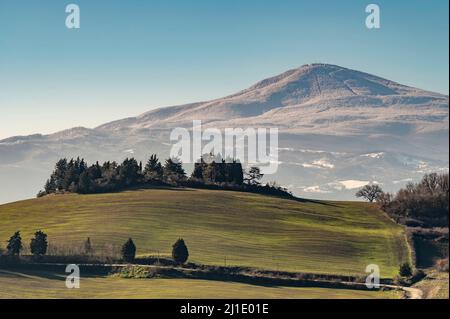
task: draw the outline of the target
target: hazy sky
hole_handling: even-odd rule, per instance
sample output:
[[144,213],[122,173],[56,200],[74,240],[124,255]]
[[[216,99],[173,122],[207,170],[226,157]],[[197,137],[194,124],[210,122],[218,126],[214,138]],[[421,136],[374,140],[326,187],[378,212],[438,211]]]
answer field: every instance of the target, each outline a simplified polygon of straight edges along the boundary
[[[37,1],[0,0],[0,138],[33,133],[48,133],[75,126],[94,127],[108,121],[136,115],[156,107],[193,102],[221,97],[245,88],[262,79],[304,64],[316,62],[332,63],[382,76],[401,83],[447,94],[449,85],[448,78],[448,0],[418,1],[371,1],[228,0],[114,1],[109,0]],[[378,3],[381,9],[381,30],[370,30],[365,27],[365,6],[370,3]],[[65,6],[69,3],[79,4],[81,11],[81,30],[68,30],[65,25]]]

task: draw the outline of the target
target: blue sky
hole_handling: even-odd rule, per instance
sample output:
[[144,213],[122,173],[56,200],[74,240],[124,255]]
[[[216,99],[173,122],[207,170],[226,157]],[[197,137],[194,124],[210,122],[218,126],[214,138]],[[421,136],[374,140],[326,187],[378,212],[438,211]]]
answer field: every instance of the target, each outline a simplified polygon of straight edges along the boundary
[[[93,127],[108,121],[139,114],[156,107],[193,102],[221,97],[245,88],[262,79],[308,63],[321,62],[335,64],[375,74],[409,85],[448,94],[448,0],[418,1],[369,1],[230,0],[199,0],[121,1],[79,0],[67,1],[0,0],[0,138],[31,133],[48,133],[75,126]],[[70,3],[79,4],[81,11],[81,29],[71,31],[65,27],[65,6]],[[381,30],[370,30],[365,27],[365,6],[370,3],[377,3],[381,9]]]

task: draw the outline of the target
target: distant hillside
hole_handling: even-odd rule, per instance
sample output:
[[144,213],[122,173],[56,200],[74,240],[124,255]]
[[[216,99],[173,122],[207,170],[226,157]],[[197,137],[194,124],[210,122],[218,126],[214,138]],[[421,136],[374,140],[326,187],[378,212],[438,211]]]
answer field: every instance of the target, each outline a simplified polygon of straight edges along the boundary
[[95,195],[54,195],[0,206],[0,242],[4,243],[16,230],[21,230],[24,241],[28,243],[33,233],[40,229],[48,233],[51,245],[81,245],[86,238],[90,237],[94,246],[110,243],[120,245],[130,236],[136,242],[139,254],[169,254],[174,241],[180,237],[184,238],[190,251],[190,261],[215,265],[238,265],[277,270],[318,273],[364,275],[367,264],[379,264],[382,277],[394,277],[401,262],[410,259],[403,228],[393,223],[373,205],[359,202],[302,202],[253,194],[223,191],[184,189],[154,189]]

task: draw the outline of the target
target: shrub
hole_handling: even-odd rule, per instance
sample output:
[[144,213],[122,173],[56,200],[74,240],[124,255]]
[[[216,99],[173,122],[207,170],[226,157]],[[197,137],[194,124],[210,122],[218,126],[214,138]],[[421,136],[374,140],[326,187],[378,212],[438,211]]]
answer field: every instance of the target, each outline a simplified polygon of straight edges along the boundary
[[412,283],[415,283],[421,280],[426,277],[426,275],[424,271],[419,269],[420,270],[415,270],[413,273],[411,280]]
[[172,252],[172,256],[175,262],[179,264],[183,264],[188,260],[189,254],[187,247],[183,239],[181,238],[174,243]]
[[152,278],[156,276],[157,274],[157,270],[146,267],[136,266],[128,266],[120,269],[120,271],[116,274],[118,277],[131,279],[146,278]]
[[48,244],[47,240],[47,236],[44,232],[40,231],[35,232],[35,237],[31,240],[30,244],[30,248],[31,252],[34,256],[39,257],[45,255],[47,251]]
[[399,272],[400,276],[404,277],[408,277],[412,276],[412,269],[409,263],[403,263],[400,267],[400,268]]
[[136,247],[132,239],[130,238],[129,238],[122,247],[121,254],[122,252],[122,259],[125,261],[129,262],[133,262],[135,258],[136,252]]

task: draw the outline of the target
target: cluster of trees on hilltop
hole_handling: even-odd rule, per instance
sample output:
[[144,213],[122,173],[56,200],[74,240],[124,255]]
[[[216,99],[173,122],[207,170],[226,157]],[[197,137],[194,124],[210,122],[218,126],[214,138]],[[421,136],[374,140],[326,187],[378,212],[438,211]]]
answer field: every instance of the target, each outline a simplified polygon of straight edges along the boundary
[[363,197],[371,201],[375,200],[381,208],[398,222],[404,223],[413,226],[423,226],[428,227],[441,226],[448,227],[449,219],[449,177],[448,173],[443,174],[431,173],[425,175],[419,183],[409,183],[394,195],[383,191],[378,185],[367,185],[355,194],[359,197]]
[[71,192],[85,194],[91,193],[110,192],[137,186],[147,184],[158,184],[182,181],[185,177],[185,172],[181,163],[173,159],[167,159],[163,166],[159,161],[156,155],[152,155],[144,168],[142,163],[133,158],[127,158],[121,164],[109,161],[105,162],[101,165],[97,162],[89,167],[84,159],[79,158],[68,160],[65,158],[59,160],[55,165],[55,169],[45,184],[44,191],[39,194],[42,195],[60,192]]
[[220,157],[210,154],[202,157],[195,165],[191,176],[187,177],[181,161],[170,157],[162,164],[156,155],[152,155],[145,165],[133,158],[128,158],[119,164],[113,161],[107,161],[100,165],[99,162],[89,166],[84,159],[61,159],[56,163],[54,171],[46,182],[43,191],[39,192],[38,196],[43,196],[47,194],[68,192],[84,194],[112,192],[136,187],[151,186],[183,186],[203,188],[215,188],[246,191],[293,197],[285,189],[273,183],[262,186],[260,181],[263,176],[258,167],[253,167],[245,174],[241,163],[237,160],[225,160]]
[[210,155],[202,156],[200,160],[194,164],[194,169],[190,178],[195,181],[199,181],[205,183],[218,184],[225,183],[227,184],[242,185],[244,181],[243,169],[241,163],[236,160],[225,160],[218,156]]
[[71,192],[85,194],[93,193],[112,192],[138,186],[149,185],[176,185],[180,184],[186,180],[186,174],[181,162],[172,158],[167,159],[163,165],[159,160],[156,155],[152,155],[145,165],[133,158],[127,158],[120,164],[114,161],[109,161],[105,162],[101,165],[97,162],[89,167],[85,160],[80,158],[68,160],[65,158],[59,160],[55,165],[55,169],[45,184],[44,191],[39,194],[42,195],[60,192]]

